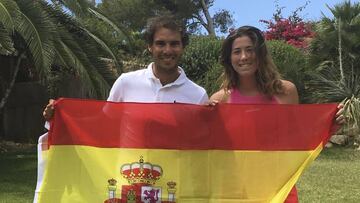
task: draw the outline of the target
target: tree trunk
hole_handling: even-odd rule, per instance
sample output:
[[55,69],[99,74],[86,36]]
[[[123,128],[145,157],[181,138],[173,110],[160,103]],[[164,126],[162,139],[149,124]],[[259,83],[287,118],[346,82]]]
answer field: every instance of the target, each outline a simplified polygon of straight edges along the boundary
[[199,1],[201,2],[202,9],[206,18],[207,24],[208,25],[204,28],[206,28],[210,36],[215,36],[215,30],[213,21],[211,17],[207,6],[204,0]]
[[341,30],[341,18],[339,18],[338,23],[338,30],[339,46],[338,50],[339,54],[339,62],[340,76],[341,78],[340,77],[340,82],[343,83],[345,82],[345,78],[343,69],[342,56],[342,47]]
[[18,72],[20,67],[21,61],[24,55],[24,53],[23,53],[21,54],[20,54],[16,64],[12,78],[10,83],[8,87],[5,91],[4,94],[3,98],[1,99],[0,106],[0,112],[2,111],[5,105],[10,94],[15,82]]

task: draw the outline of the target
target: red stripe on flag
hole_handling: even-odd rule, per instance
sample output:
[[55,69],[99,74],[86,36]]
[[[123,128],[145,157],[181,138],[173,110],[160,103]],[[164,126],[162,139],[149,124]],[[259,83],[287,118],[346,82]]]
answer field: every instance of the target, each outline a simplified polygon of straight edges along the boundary
[[111,148],[131,148],[205,150],[215,149],[222,150],[311,150],[316,148],[322,141],[326,141],[329,137],[337,104],[279,105],[250,105],[220,104],[214,107],[184,104],[169,104],[157,103],[153,104],[135,103],[120,103],[86,100],[62,99],[56,103],[56,110],[50,133],[50,145],[81,145]]

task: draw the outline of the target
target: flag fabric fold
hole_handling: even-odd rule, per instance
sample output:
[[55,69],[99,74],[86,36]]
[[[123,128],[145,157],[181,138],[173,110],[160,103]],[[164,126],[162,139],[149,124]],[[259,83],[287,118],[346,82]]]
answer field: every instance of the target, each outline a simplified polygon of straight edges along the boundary
[[318,155],[329,138],[337,104],[305,105],[251,105],[221,104],[214,107],[185,104],[166,104],[118,103],[89,100],[61,99],[56,102],[54,118],[51,124],[48,140],[49,147],[46,151],[46,162],[36,197],[35,202],[190,202],[283,202],[303,171]]

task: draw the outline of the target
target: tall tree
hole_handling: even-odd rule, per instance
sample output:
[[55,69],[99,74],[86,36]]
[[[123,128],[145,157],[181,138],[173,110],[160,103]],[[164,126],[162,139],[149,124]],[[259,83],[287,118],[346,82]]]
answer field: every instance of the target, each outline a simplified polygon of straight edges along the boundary
[[344,1],[344,2],[336,5],[332,8],[328,7],[334,17],[328,17],[324,16],[316,25],[316,35],[311,44],[311,65],[317,67],[314,74],[314,78],[308,86],[313,89],[312,93],[312,98],[329,102],[338,102],[346,98],[350,98],[353,96],[360,98],[360,27],[360,3],[358,2],[353,4],[349,1]]
[[175,1],[158,0],[157,2],[162,5],[173,14],[178,16],[179,18],[184,20],[191,31],[195,32],[201,30],[203,27],[208,33],[208,35],[215,36],[216,34],[216,29],[223,33],[227,32],[229,27],[232,26],[233,22],[232,16],[229,11],[223,9],[218,11],[217,11],[212,17],[208,9],[214,5],[214,0],[173,0]]
[[[341,42],[341,49],[342,57],[344,62],[355,62],[360,59],[360,37],[359,39],[360,31],[360,3],[358,2],[353,4],[349,1],[345,1],[342,3],[336,5],[332,8],[328,6],[328,10],[329,9],[334,17],[329,17],[323,16],[320,22],[316,24],[316,30],[317,34],[312,44],[312,53],[314,54],[313,61],[314,64],[319,64],[326,60],[331,59],[339,59],[339,42]],[[340,61],[336,61],[337,63]]]
[[[209,8],[213,6],[214,2],[214,0],[193,0],[191,1],[194,5],[196,9],[197,7],[197,11],[193,14],[191,19],[188,20],[192,21],[193,26],[194,25],[200,25],[206,29],[209,34],[210,35],[215,37],[216,33],[215,29],[219,29],[220,32],[225,33],[227,32],[229,27],[232,26],[233,22],[232,16],[228,10],[221,9],[223,10],[218,11],[212,16],[210,15]],[[199,26],[195,26],[196,29]]]
[[213,6],[215,0],[174,0],[170,1],[166,0],[103,0],[99,7],[103,12],[108,13],[111,18],[120,25],[130,29],[133,31],[141,32],[145,27],[147,19],[156,15],[167,13],[173,14],[179,19],[180,19],[188,26],[190,31],[195,32],[205,29],[209,35],[215,35],[217,29],[221,32],[227,32],[227,30],[233,23],[232,15],[226,10],[217,11],[213,16],[210,15],[209,8]]
[[156,13],[161,12],[162,8],[157,6],[153,0],[103,0],[98,6],[98,7],[102,13],[106,13],[118,26],[126,28],[126,30],[136,32],[141,32],[144,28],[146,24],[146,20],[150,17],[156,15]]

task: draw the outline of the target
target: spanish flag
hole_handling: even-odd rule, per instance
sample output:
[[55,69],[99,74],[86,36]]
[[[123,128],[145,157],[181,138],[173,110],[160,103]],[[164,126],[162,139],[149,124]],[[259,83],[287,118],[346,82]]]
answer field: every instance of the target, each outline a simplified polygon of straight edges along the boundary
[[42,152],[47,161],[38,193],[35,202],[54,203],[58,202],[131,203],[145,202],[152,203],[168,202],[197,203],[219,202],[223,203],[246,202],[283,202],[303,171],[319,154],[330,135],[337,104],[281,105],[250,105],[220,104],[215,107],[185,104],[168,104],[118,103],[89,100],[61,99],[56,102],[56,110],[49,133],[49,149]]

